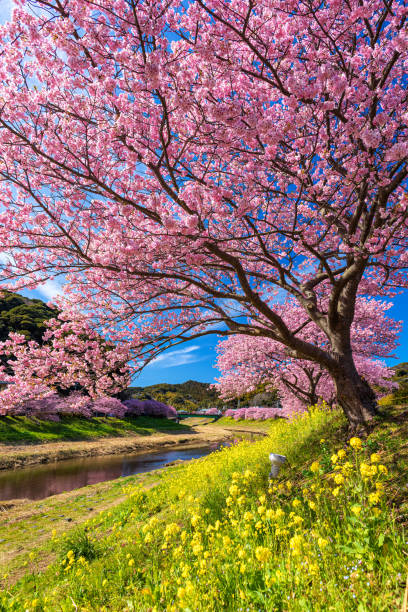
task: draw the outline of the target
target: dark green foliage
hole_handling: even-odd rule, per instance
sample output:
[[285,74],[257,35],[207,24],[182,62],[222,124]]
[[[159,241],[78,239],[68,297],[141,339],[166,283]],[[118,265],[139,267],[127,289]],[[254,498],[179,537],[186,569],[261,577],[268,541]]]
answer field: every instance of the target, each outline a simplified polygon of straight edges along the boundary
[[72,554],[74,559],[76,560],[82,557],[88,561],[99,557],[100,551],[96,544],[88,535],[86,528],[78,528],[62,541],[60,545],[60,554],[63,559],[67,557],[68,553]]
[[[211,388],[210,384],[191,380],[189,380],[183,383],[175,384],[162,383],[144,387],[130,387],[127,391],[128,396],[140,399],[154,399],[168,404],[173,406],[178,410],[196,411],[202,409],[210,407],[215,407],[220,408],[224,406],[231,408],[237,407],[237,400],[227,401],[220,398],[216,390]],[[275,403],[278,398],[277,392],[273,391],[264,392],[266,385],[263,384],[258,386],[256,390],[244,394],[240,399],[241,406],[254,405],[251,401],[257,394],[265,392],[265,399],[267,403],[261,404],[267,406]]]
[[392,379],[398,384],[398,388],[393,392],[393,403],[399,405],[403,405],[408,404],[408,363],[404,362],[392,367],[392,369],[396,372]]
[[226,402],[220,399],[216,390],[212,389],[209,384],[191,380],[182,383],[174,384],[162,383],[145,387],[130,387],[128,390],[132,397],[136,397],[140,399],[148,399],[152,398],[180,409],[195,411],[202,408],[223,406]]
[[42,337],[45,331],[45,321],[58,315],[58,311],[49,307],[42,301],[38,299],[30,299],[14,293],[8,292],[4,292],[0,297],[0,341],[6,340],[10,332],[23,334],[27,339],[31,339],[41,343]]

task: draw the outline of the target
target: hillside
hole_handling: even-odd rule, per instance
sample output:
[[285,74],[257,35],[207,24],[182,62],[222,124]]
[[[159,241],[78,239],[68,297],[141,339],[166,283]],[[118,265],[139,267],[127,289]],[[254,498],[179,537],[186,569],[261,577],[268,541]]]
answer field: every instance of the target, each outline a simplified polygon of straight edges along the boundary
[[22,334],[27,338],[40,342],[45,331],[44,321],[56,316],[58,314],[56,310],[49,308],[41,299],[31,299],[12,292],[3,292],[2,297],[0,294],[0,341],[5,341],[10,332]]
[[144,387],[129,387],[129,391],[132,397],[137,397],[141,399],[147,399],[151,398],[169,404],[180,410],[182,409],[194,411],[198,409],[216,406],[217,407],[227,404],[218,397],[217,392],[211,388],[209,383],[206,383],[190,380],[183,383],[175,384],[161,383]]
[[[129,395],[142,399],[147,399],[151,398],[169,404],[180,410],[197,411],[195,410],[211,407],[217,407],[219,408],[223,406],[236,407],[238,400],[228,401],[219,398],[217,391],[211,388],[210,383],[206,383],[190,380],[183,383],[175,384],[162,383],[143,387],[130,387],[127,391]],[[265,392],[265,385],[260,385],[256,390],[247,393],[240,398],[240,406],[257,405],[273,406],[277,399],[277,392]]]

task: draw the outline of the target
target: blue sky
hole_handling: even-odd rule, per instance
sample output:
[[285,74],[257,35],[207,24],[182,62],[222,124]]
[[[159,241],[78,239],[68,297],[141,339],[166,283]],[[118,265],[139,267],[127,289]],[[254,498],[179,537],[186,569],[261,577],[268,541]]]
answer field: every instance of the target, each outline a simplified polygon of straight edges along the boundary
[[[146,368],[144,372],[134,381],[135,385],[143,386],[162,382],[177,383],[191,379],[203,382],[212,382],[219,373],[213,366],[216,357],[215,348],[219,338],[215,335],[195,340],[167,351]],[[406,321],[408,313],[408,291],[393,299],[394,306],[388,313],[396,319]],[[48,301],[61,290],[55,282],[49,282],[35,291],[27,291],[21,292],[28,297],[36,297]],[[397,360],[389,360],[390,366],[400,361],[408,361],[408,326],[404,325],[403,331],[400,340],[400,346],[397,352]],[[4,23],[9,18],[13,3],[12,0],[0,0],[0,23]]]
[[[220,338],[215,334],[180,345],[163,353],[154,362],[147,366],[141,375],[133,381],[134,385],[145,386],[163,382],[170,383],[180,383],[190,379],[202,382],[212,382],[219,374],[214,365],[216,357],[215,347]],[[21,291],[26,297],[39,298],[45,301],[51,300],[61,289],[57,283],[51,281],[34,291]],[[389,313],[394,319],[406,321],[408,312],[408,291],[392,300],[394,304]],[[400,361],[408,361],[408,325],[404,324],[400,340],[400,346],[397,351],[397,359],[388,359],[389,365],[394,365]]]

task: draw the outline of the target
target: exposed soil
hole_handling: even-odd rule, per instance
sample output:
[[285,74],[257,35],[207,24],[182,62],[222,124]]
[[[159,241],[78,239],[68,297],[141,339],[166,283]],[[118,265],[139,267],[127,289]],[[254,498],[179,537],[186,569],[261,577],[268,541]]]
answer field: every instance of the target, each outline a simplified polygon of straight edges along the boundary
[[21,444],[15,445],[0,444],[0,470],[12,469],[30,465],[41,464],[80,457],[135,453],[141,453],[169,448],[182,446],[186,448],[191,448],[218,442],[230,437],[233,430],[201,423],[196,425],[189,423],[190,429],[186,429],[184,432],[179,430],[174,432],[153,434],[148,437],[137,435],[133,435],[117,438],[105,438],[89,441],[68,441],[33,444]]

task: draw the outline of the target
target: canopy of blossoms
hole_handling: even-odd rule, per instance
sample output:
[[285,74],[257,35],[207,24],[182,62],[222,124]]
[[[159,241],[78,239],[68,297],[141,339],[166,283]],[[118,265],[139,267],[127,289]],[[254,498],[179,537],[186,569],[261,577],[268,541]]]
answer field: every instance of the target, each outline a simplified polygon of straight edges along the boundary
[[[145,363],[170,345],[222,329],[223,333],[266,337],[285,346],[295,358],[312,361],[333,377],[338,401],[353,425],[370,420],[376,411],[375,396],[357,370],[351,347],[351,331],[357,295],[386,295],[407,284],[407,134],[408,10],[403,1],[391,4],[382,0],[336,2],[201,0],[194,2],[129,2],[125,0],[18,0],[12,21],[0,29],[0,244],[4,254],[1,279],[9,287],[35,286],[51,277],[64,274],[70,284],[72,302],[105,323],[113,340],[125,341]],[[282,299],[293,298],[306,316],[326,337],[324,344],[305,338],[295,320],[287,324],[276,305]]]

